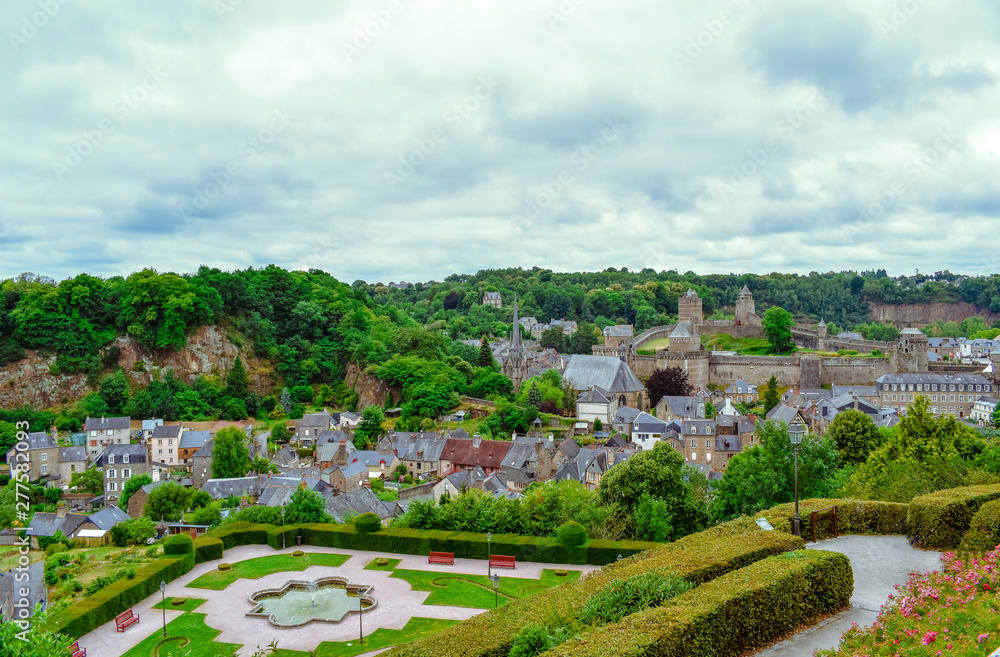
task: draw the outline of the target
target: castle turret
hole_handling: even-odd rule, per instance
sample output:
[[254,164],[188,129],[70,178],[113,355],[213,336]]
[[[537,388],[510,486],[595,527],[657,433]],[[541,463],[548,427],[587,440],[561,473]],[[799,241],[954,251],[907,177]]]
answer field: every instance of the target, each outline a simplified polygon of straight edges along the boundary
[[902,373],[919,373],[928,371],[928,338],[923,332],[915,328],[909,328],[901,330],[899,341],[899,346],[897,350],[897,360],[896,371]]
[[694,326],[700,326],[704,322],[703,305],[703,301],[693,289],[689,288],[686,294],[678,300],[679,322],[687,322]]
[[824,320],[822,318],[818,326],[818,338],[817,351],[826,351],[827,326]]

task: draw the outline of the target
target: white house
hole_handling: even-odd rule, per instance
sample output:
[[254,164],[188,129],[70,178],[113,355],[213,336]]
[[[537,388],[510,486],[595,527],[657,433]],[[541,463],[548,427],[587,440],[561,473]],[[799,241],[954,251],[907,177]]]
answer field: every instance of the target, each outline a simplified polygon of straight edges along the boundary
[[631,433],[631,441],[641,447],[644,451],[652,449],[655,444],[661,440],[667,429],[667,423],[647,413],[643,412],[636,416],[632,422]]
[[596,386],[579,394],[577,400],[577,416],[581,421],[592,422],[599,418],[604,427],[610,427],[618,407],[616,396]]

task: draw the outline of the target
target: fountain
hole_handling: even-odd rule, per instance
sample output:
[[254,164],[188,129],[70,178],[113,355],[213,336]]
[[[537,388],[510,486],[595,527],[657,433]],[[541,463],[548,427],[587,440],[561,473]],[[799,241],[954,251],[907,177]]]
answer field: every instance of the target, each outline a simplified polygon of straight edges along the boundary
[[345,577],[330,576],[310,582],[290,581],[280,588],[257,591],[249,597],[255,607],[245,615],[249,617],[266,618],[274,627],[289,628],[300,627],[314,621],[337,623],[341,621],[349,614],[366,613],[377,606],[377,601],[370,593],[372,586],[351,584]]

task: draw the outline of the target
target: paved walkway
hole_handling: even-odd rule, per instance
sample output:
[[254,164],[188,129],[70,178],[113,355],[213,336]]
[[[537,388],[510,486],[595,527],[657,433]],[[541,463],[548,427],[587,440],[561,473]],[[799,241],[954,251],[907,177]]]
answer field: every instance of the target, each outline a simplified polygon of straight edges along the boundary
[[925,572],[939,570],[941,553],[914,549],[903,536],[847,536],[839,538],[809,544],[808,548],[839,552],[849,556],[853,570],[855,586],[851,601],[852,607],[838,615],[757,653],[757,657],[799,657],[811,655],[814,650],[835,648],[839,643],[841,635],[854,623],[864,627],[873,624],[882,605],[888,601],[888,596],[895,593],[895,585],[907,582],[911,572]]
[[[240,655],[249,656],[258,645],[265,646],[275,639],[282,649],[310,651],[323,641],[351,641],[359,636],[357,616],[350,616],[339,624],[313,623],[302,628],[284,629],[274,627],[266,620],[244,616],[253,607],[247,598],[260,589],[280,586],[289,580],[310,580],[333,574],[344,576],[354,583],[371,584],[379,605],[362,616],[365,636],[379,628],[402,629],[412,617],[464,620],[486,611],[472,608],[422,604],[431,592],[413,591],[405,580],[389,577],[390,571],[363,570],[374,558],[384,557],[402,560],[397,568],[456,574],[486,574],[487,565],[484,560],[456,559],[454,566],[428,564],[426,556],[363,552],[308,546],[276,551],[267,546],[239,546],[226,551],[224,561],[230,563],[302,549],[307,552],[346,554],[352,556],[340,567],[311,566],[304,571],[277,573],[256,580],[240,579],[221,591],[186,587],[204,573],[215,570],[220,560],[199,564],[189,573],[167,585],[166,597],[198,598],[207,600],[194,613],[205,613],[205,624],[222,632],[214,641],[245,645]],[[113,657],[124,653],[155,632],[162,630],[163,611],[152,607],[161,601],[161,595],[154,595],[133,607],[142,620],[122,633],[117,632],[113,620],[80,638],[80,645],[96,656]],[[563,568],[585,572],[596,570],[594,566],[566,565],[519,562],[515,571],[504,570],[501,575],[529,579],[539,579],[543,569]],[[167,624],[183,612],[166,610]]]

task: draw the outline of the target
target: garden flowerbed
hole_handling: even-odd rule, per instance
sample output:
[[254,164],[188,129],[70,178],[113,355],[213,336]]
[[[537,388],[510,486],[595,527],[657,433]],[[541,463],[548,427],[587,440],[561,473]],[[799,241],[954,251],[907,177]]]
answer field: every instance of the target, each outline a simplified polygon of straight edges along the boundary
[[943,571],[922,575],[914,573],[906,585],[897,587],[899,594],[886,603],[872,627],[853,627],[845,632],[838,650],[816,652],[818,657],[844,657],[862,655],[874,657],[903,655],[915,657],[939,655],[980,656],[989,654],[1000,645],[1000,600],[997,596],[997,588],[1000,577],[996,566],[1000,550],[995,550],[982,557],[962,561],[953,552],[942,555]]

